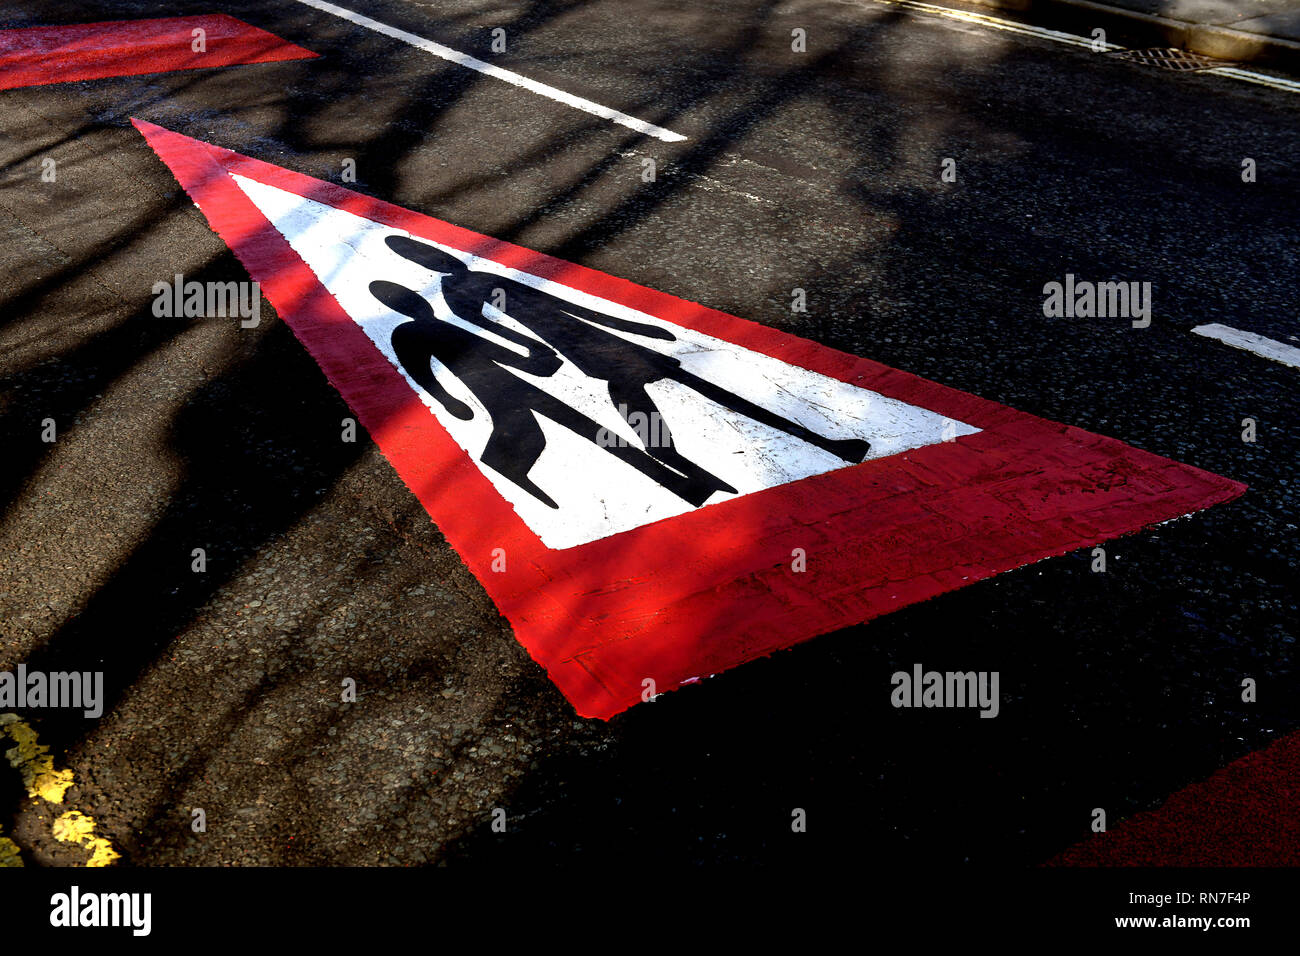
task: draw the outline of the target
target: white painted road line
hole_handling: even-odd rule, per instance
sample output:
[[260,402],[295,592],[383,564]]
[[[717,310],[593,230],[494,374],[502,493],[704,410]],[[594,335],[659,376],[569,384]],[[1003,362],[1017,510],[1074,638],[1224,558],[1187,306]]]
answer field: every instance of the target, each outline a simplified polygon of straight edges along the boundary
[[[1062,32],[1015,22],[996,17],[910,0],[871,0],[876,3],[903,8],[916,12],[931,14],[949,19],[981,25],[1009,32],[1038,37],[1090,49],[1094,47],[1094,40]],[[1104,42],[1097,45],[1105,52],[1123,50],[1120,46]]]
[[1198,326],[1192,329],[1193,333],[1222,342],[1233,347],[1251,352],[1264,358],[1295,368],[1300,368],[1300,348],[1293,347],[1253,333],[1243,331],[1217,323]]
[[[999,18],[912,0],[869,0],[869,2],[905,9],[910,11],[988,27],[1008,32],[1036,37],[1100,52],[1121,52],[1124,47],[1106,42],[1097,42],[1090,38],[1038,27]],[[1198,71],[1200,75],[1211,74],[1293,93],[1300,93],[1300,82],[1227,66]]]
[[1252,72],[1233,67],[1219,67],[1204,71],[1204,72],[1236,79],[1246,82],[1262,85],[1295,93],[1300,93],[1300,82]]
[[321,0],[297,0],[302,3],[394,39],[401,41],[423,51],[575,108],[603,118],[666,142],[683,142],[687,137],[663,128],[488,63],[435,42],[379,22],[365,16]]

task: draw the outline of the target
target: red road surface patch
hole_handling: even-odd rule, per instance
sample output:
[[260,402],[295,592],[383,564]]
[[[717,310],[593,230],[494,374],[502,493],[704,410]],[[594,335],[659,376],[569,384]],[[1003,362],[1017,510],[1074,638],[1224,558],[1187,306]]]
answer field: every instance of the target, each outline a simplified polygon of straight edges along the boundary
[[[26,28],[0,31],[0,90],[94,79],[317,57],[313,53],[232,17],[218,14],[210,15]],[[193,30],[203,29],[205,52],[195,52]]]
[[1139,814],[1063,852],[1048,863],[1057,866],[1232,866],[1255,867],[1300,865],[1300,732],[1283,737],[1264,749],[1237,760],[1208,778],[1173,794],[1159,810]]
[[[1096,543],[1239,496],[1246,486],[1072,427],[1043,420],[909,374],[453,225],[136,120],[132,121],[252,275],[513,626],[517,637],[583,716],[608,718],[645,699],[647,678],[660,693],[830,631],[867,620],[1013,568]],[[247,194],[231,174],[568,287],[653,318],[972,426],[980,431],[756,491],[561,550],[546,547],[329,290]],[[807,553],[806,571],[793,571],[794,548]],[[493,570],[496,548],[508,555],[506,570]]]

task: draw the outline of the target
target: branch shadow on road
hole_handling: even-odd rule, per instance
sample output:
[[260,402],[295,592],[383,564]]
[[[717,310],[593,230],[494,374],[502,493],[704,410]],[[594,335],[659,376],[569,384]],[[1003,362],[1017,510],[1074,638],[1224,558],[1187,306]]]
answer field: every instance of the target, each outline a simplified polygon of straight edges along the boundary
[[[277,656],[253,668],[241,648],[204,645],[202,623],[266,552],[307,526],[328,495],[385,469],[368,443],[342,444],[333,435],[348,409],[286,327],[278,323],[253,336],[229,338],[211,357],[220,370],[177,409],[169,434],[180,480],[146,538],[52,635],[20,656],[32,669],[104,669],[119,742],[122,722],[167,728],[158,742],[132,744],[140,791],[98,814],[133,862],[208,860],[188,836],[178,802],[205,800],[231,815],[269,793],[262,833],[222,837],[220,859],[259,863],[448,862],[485,866],[573,857],[623,863],[677,860],[800,864],[884,854],[914,862],[1037,862],[1084,834],[1093,803],[1143,809],[1167,791],[1166,781],[1217,766],[1244,717],[1231,710],[1222,725],[1194,724],[1170,743],[1142,722],[1175,723],[1201,701],[1191,683],[1153,705],[1143,694],[1167,672],[1151,655],[1171,629],[1212,655],[1215,632],[1184,624],[1182,597],[1152,575],[1150,603],[1081,574],[1077,556],[1021,571],[748,665],[599,725],[579,721],[494,615],[486,596],[396,480],[348,506],[378,528],[376,568],[367,572],[366,547],[340,540],[346,569],[291,627],[273,619],[237,636]],[[1039,117],[985,111],[982,85],[1013,57],[952,56],[913,76],[904,15],[892,12],[842,30],[833,44],[787,66],[752,54],[787,40],[790,17],[774,3],[748,7],[722,30],[725,56],[703,43],[676,51],[684,82],[630,101],[626,110],[703,132],[673,151],[583,118],[566,130],[560,151],[607,144],[495,233],[522,242],[539,223],[606,190],[625,150],[654,150],[676,174],[629,185],[544,250],[577,261],[599,254],[692,198],[692,183],[803,110],[839,113],[838,145],[858,162],[840,177],[841,201],[858,216],[898,222],[889,242],[844,247],[799,280],[816,289],[822,306],[805,319],[774,311],[746,316],[1046,415],[1064,407],[1034,381],[1063,337],[1006,344],[1006,287],[1028,287],[1027,308],[1045,278],[1018,251],[1050,243],[1065,268],[1103,273],[1128,263],[1094,251],[1084,220],[1046,236],[987,210],[1018,205],[1017,148],[1032,152]],[[242,107],[236,75],[147,81],[161,89],[61,137],[61,145],[122,129],[128,114],[316,176],[355,156],[363,176],[357,190],[407,205],[404,166],[490,79],[437,61],[390,102],[367,104],[382,132],[350,134],[340,115],[366,101],[357,81],[392,54],[392,44],[306,12],[263,15],[247,2],[233,12],[299,41],[345,38],[326,63],[283,64],[272,75],[290,80],[281,93]],[[0,388],[25,385],[15,409],[50,408],[61,422],[77,418],[108,385],[182,334],[176,326],[143,325],[143,290],[123,323],[56,357],[78,376],[41,389],[49,364],[7,373]],[[887,675],[916,662],[1007,673],[1007,720],[906,719],[888,705]],[[354,589],[377,618],[382,601],[426,607],[407,593],[435,573],[448,589],[431,634],[409,621],[378,646],[418,645],[397,664],[367,659],[367,646],[338,653],[319,641]],[[0,424],[21,455],[7,459],[0,483],[12,508],[34,508],[30,481],[45,460],[25,414],[5,414]],[[168,672],[178,636],[199,630],[179,685],[201,696],[204,667],[238,677],[204,700],[132,699],[132,690]],[[907,316],[937,306],[948,271],[965,271],[974,322],[908,329]],[[107,250],[93,245],[3,303],[15,323]],[[79,719],[38,714],[43,741],[93,768],[99,733]],[[510,25],[523,70],[531,39],[590,6],[534,4]],[[967,194],[937,191],[928,168],[949,151],[993,186]],[[419,196],[429,212],[495,180],[467,160],[456,183],[428,182]],[[555,143],[521,140],[500,162],[509,173],[539,172],[556,154]],[[381,720],[412,723],[399,757],[381,762],[338,741],[382,743]],[[1129,628],[1135,659],[1085,674],[1088,655],[1115,655],[1105,640],[1118,623]],[[967,156],[950,144],[987,123],[1018,145]],[[350,710],[334,705],[340,672],[386,688]],[[242,269],[213,239],[214,254],[196,278],[242,279]],[[301,707],[302,735],[259,736],[261,723],[292,708]],[[1107,719],[1089,697],[1115,681],[1133,703]],[[773,271],[750,304],[785,302],[790,276]],[[934,89],[906,100],[910,83],[949,88],[939,116],[922,112]],[[351,640],[380,641],[361,613],[336,627]],[[120,245],[149,230],[145,217],[123,213]],[[1151,749],[1163,745],[1167,765],[1155,783],[1142,775]],[[1146,536],[1132,547],[1155,567],[1167,547]],[[485,736],[518,738],[500,754],[471,752]],[[980,372],[954,358],[947,338],[986,359]],[[211,542],[209,572],[191,573],[190,549]],[[1199,538],[1186,530],[1171,532],[1174,553],[1191,554]],[[439,20],[451,43],[475,21]],[[809,835],[791,831],[794,809],[809,811]],[[490,831],[492,808],[507,809],[508,832]],[[213,776],[235,782],[238,793],[213,796]],[[944,264],[926,276],[912,270],[919,258]],[[1065,708],[1045,688],[1074,687]],[[338,672],[319,677],[316,648]],[[1064,601],[1043,601],[1043,575]],[[289,851],[284,841],[295,834],[311,848]],[[251,753],[270,771],[237,766]],[[631,553],[612,576],[636,570]],[[163,215],[187,211],[179,196]]]

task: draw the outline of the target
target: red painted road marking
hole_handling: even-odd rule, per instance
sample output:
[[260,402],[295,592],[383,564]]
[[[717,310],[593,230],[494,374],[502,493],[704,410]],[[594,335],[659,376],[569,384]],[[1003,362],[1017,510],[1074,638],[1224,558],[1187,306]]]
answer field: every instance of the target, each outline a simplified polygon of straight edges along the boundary
[[1058,855],[1049,864],[1064,866],[1300,866],[1300,732],[1288,735],[1172,795],[1158,810],[1140,813]]
[[[582,715],[607,718],[642,700],[647,678],[659,693],[840,627],[848,626],[1019,566],[1093,544],[1237,497],[1246,486],[1072,427],[1053,423],[914,376],[189,138],[137,120],[136,126],[256,280],[513,626],[516,635]],[[512,506],[501,479],[475,459],[437,404],[422,397],[373,333],[372,298],[339,281],[354,246],[329,232],[338,221],[359,229],[357,243],[403,235],[478,258],[479,267],[530,277],[573,300],[677,330],[681,342],[714,341],[818,382],[860,391],[864,408],[920,411],[955,425],[946,440],[918,439],[907,450],[777,483],[619,531],[599,530],[577,545],[549,548],[521,505]],[[806,571],[792,570],[794,549],[807,553]],[[319,256],[333,242],[339,254],[323,268]],[[891,440],[883,431],[873,449]]]
[[[313,53],[228,15],[211,15],[26,28],[0,31],[0,90],[84,80],[317,57]],[[204,52],[195,51],[193,30],[203,29]]]

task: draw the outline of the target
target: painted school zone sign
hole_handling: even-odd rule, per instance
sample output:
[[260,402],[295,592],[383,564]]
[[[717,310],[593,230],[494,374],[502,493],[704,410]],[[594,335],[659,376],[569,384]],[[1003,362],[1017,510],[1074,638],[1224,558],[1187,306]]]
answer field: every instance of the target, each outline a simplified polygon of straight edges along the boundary
[[134,124],[250,273],[511,624],[517,637],[582,716],[608,718],[645,699],[777,650],[1041,559],[1087,546],[1232,499],[1246,486],[1076,428],[1047,421],[879,364],[508,243],[133,119]]

